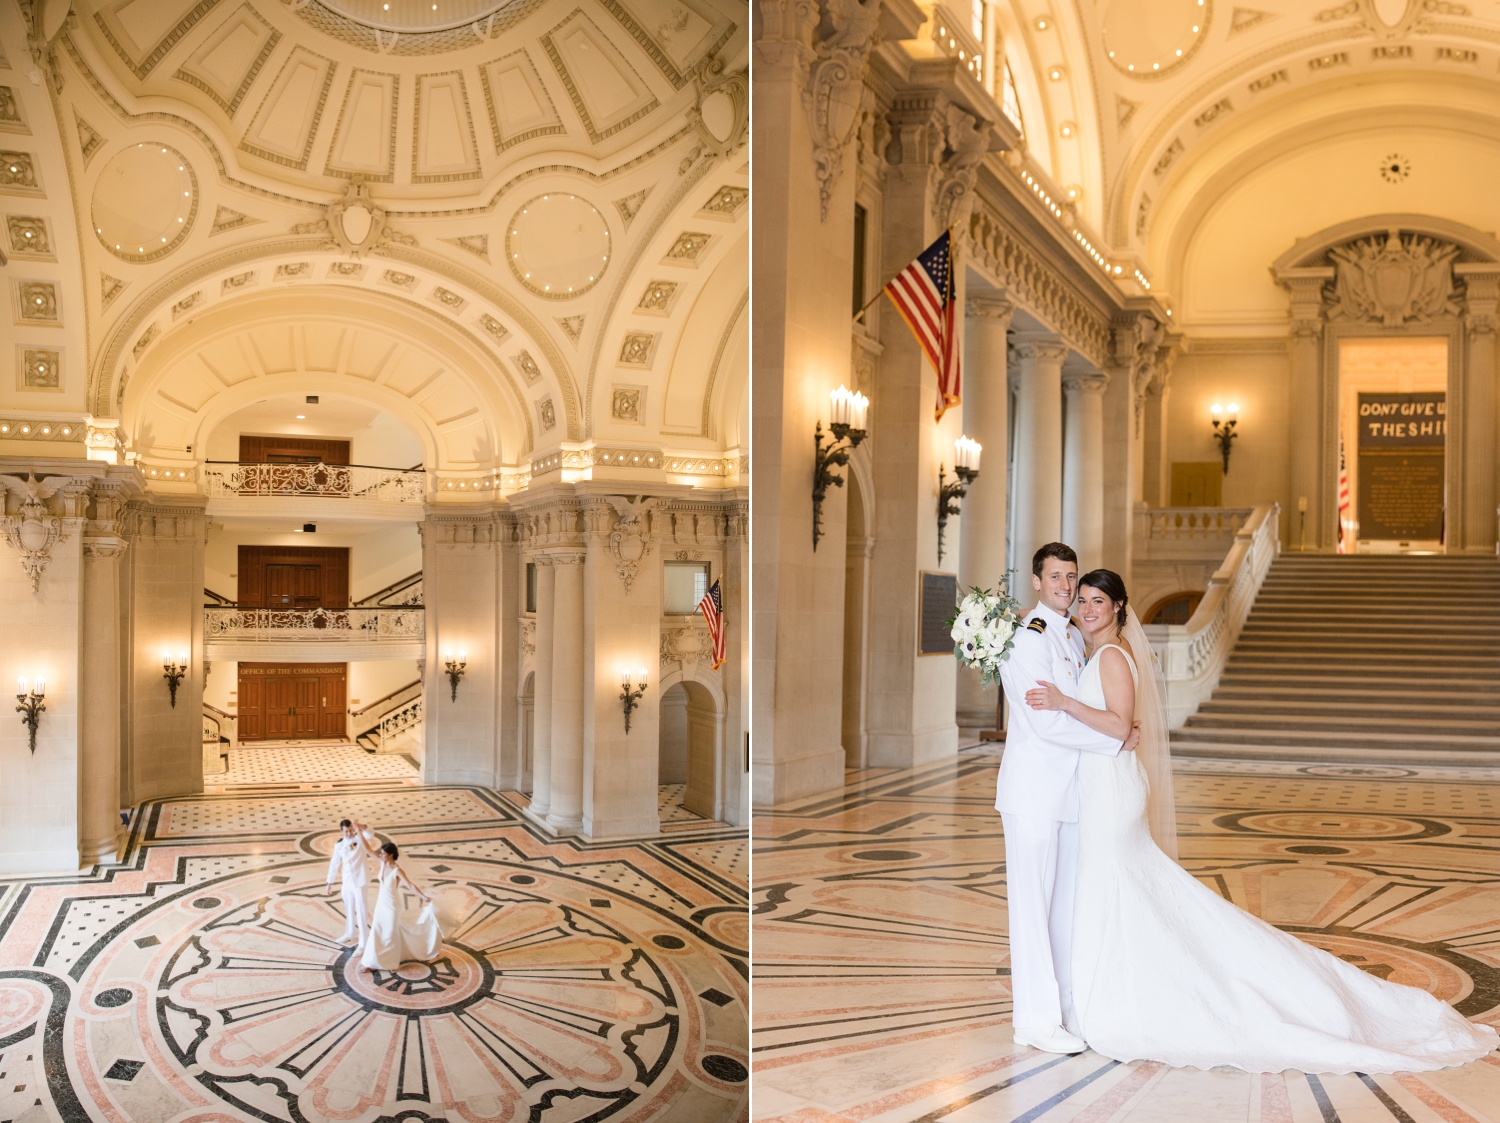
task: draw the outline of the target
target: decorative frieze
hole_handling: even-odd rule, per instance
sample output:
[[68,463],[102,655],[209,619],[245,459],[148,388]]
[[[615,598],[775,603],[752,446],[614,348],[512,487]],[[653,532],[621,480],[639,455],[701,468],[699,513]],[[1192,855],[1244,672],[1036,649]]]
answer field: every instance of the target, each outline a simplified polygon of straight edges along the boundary
[[[17,551],[22,569],[30,580],[33,594],[39,590],[40,581],[51,561],[50,548],[66,537],[69,529],[64,519],[52,514],[45,501],[69,485],[79,483],[68,476],[56,476],[39,479],[33,474],[25,478],[12,475],[0,475],[0,487],[8,500],[17,500],[15,514],[0,514],[0,533],[8,545]],[[1,511],[9,509],[13,504],[7,501]],[[83,489],[87,490],[87,481],[81,481]]]
[[1455,315],[1460,311],[1454,288],[1452,265],[1460,253],[1459,246],[1416,234],[1403,236],[1397,230],[1363,239],[1327,251],[1337,273],[1328,297],[1328,318],[1361,321],[1380,320],[1385,327],[1395,327],[1410,322],[1426,322],[1437,316]]

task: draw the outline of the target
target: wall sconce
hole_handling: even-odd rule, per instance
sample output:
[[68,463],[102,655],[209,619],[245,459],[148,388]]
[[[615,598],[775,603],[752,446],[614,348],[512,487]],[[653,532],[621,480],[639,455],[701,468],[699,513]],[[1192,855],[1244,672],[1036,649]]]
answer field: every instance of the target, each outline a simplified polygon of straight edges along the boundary
[[[1223,460],[1223,474],[1227,475],[1232,443],[1238,436],[1236,431],[1238,408],[1237,403],[1230,403],[1226,409],[1216,402],[1211,408],[1212,424],[1215,432],[1214,439],[1218,442]],[[1227,418],[1223,417],[1227,412]]]
[[450,700],[456,702],[456,692],[459,681],[464,677],[466,669],[466,652],[461,651],[456,660],[450,653],[444,665],[450,684],[451,692]]
[[939,476],[939,491],[937,517],[938,542],[937,557],[940,565],[944,554],[944,536],[948,517],[960,515],[960,500],[967,495],[967,485],[971,484],[979,473],[979,464],[982,446],[964,435],[955,441],[955,473],[958,479],[951,483],[945,482],[944,466],[940,463]]
[[628,669],[622,672],[622,691],[620,697],[623,705],[625,733],[629,734],[632,711],[638,706],[647,686],[647,670],[641,667],[637,673],[638,686],[632,690],[631,673]]
[[821,536],[821,506],[829,486],[843,486],[844,478],[835,474],[834,469],[848,464],[850,454],[867,435],[866,420],[869,401],[863,394],[849,391],[842,384],[831,393],[831,415],[830,428],[834,439],[826,450],[822,447],[825,437],[819,420],[815,429],[815,465],[812,496],[813,500],[813,548],[815,552]]
[[175,709],[177,691],[188,669],[187,664],[187,655],[183,653],[178,655],[175,659],[169,655],[164,660],[164,678],[168,682],[171,706]]
[[34,754],[36,747],[36,738],[41,713],[45,711],[45,681],[40,678],[35,679],[28,690],[27,680],[23,677],[18,680],[17,706],[16,710],[22,714],[23,725],[28,729],[30,751]]

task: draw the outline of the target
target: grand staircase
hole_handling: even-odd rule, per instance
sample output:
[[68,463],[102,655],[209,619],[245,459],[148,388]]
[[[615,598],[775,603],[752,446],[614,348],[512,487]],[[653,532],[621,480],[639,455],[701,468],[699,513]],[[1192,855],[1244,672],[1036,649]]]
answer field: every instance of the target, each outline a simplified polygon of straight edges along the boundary
[[1500,561],[1490,557],[1282,555],[1271,567],[1213,695],[1172,737],[1173,755],[1188,756],[1395,763],[1500,763]]

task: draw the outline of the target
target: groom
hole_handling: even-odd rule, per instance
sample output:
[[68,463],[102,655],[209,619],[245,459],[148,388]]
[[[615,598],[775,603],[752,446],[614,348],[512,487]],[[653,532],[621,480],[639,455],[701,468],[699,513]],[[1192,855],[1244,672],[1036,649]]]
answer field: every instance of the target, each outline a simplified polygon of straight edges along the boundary
[[995,805],[1002,815],[1006,854],[1014,1041],[1056,1054],[1083,1052],[1087,1044],[1066,1027],[1072,1015],[1071,940],[1078,839],[1079,801],[1077,779],[1080,750],[1113,756],[1123,748],[1133,750],[1140,737],[1134,729],[1125,743],[1094,731],[1058,711],[1033,710],[1024,697],[1040,680],[1055,683],[1064,693],[1075,697],[1084,664],[1083,634],[1068,614],[1077,594],[1078,564],[1075,551],[1056,541],[1040,547],[1032,558],[1032,584],[1039,602],[1021,621],[1010,655],[1002,665],[1001,680],[1010,711]]

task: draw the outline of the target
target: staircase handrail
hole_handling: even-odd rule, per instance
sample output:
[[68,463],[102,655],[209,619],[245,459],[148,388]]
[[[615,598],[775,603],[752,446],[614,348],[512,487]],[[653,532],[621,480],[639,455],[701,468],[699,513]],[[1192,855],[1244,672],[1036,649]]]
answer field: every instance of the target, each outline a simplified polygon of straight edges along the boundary
[[[392,605],[383,604],[383,598],[405,590],[422,583],[423,571],[419,570],[414,573],[406,576],[376,592],[354,601],[350,607],[400,607],[421,604],[421,600],[408,600]],[[419,599],[422,595],[422,590],[416,594]]]
[[415,687],[420,688],[423,680],[419,679],[404,685],[371,703],[356,710],[350,710],[350,717],[356,719],[377,708],[395,699],[400,695]]
[[[349,735],[351,740],[356,740],[363,735],[377,729],[382,729],[385,722],[394,714],[409,706],[413,700],[421,700],[423,682],[419,679],[402,687],[376,702],[350,713]],[[408,694],[413,688],[417,689],[415,694]]]
[[238,607],[238,601],[234,600],[205,587],[203,591],[208,601],[208,605],[223,607]]
[[[237,732],[237,715],[224,710],[205,701],[202,705],[202,713],[205,736],[204,740],[216,743],[227,741],[230,748],[237,748],[238,743]],[[212,737],[207,736],[211,722],[213,733]]]
[[1216,688],[1218,681],[1272,562],[1279,555],[1279,503],[1257,506],[1238,530],[1221,566],[1214,572],[1202,600],[1186,625],[1154,625],[1147,628],[1165,675],[1168,727],[1179,729]]

